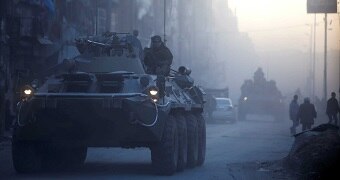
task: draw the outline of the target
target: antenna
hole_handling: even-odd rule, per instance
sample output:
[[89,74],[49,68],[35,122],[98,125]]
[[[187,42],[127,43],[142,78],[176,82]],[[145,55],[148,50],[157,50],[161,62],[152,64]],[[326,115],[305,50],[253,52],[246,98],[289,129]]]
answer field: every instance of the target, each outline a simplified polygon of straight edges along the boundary
[[164,18],[164,23],[163,21],[164,25],[164,43],[165,45],[167,40],[166,39],[166,0],[164,0],[164,16],[163,14]]
[[95,2],[95,13],[96,11],[95,20],[95,35],[98,35],[98,4],[96,0]]

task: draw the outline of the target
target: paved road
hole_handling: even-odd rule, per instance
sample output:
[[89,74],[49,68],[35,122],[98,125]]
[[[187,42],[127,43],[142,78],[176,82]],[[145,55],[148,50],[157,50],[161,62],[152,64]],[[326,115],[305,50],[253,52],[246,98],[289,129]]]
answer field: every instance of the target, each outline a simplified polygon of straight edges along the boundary
[[208,123],[207,128],[207,151],[205,164],[201,167],[186,170],[169,177],[162,177],[154,175],[152,171],[150,157],[150,150],[141,148],[135,149],[101,148],[90,148],[87,157],[85,166],[81,169],[74,172],[64,172],[40,174],[22,175],[16,174],[13,169],[11,160],[10,145],[5,143],[0,148],[0,179],[41,178],[52,179],[50,178],[63,179],[153,179],[254,179],[264,177],[258,176],[254,177],[254,173],[245,172],[248,171],[241,168],[235,175],[228,170],[228,164],[245,164],[276,160],[283,158],[287,155],[294,140],[289,134],[290,121],[281,122],[277,122],[269,118],[259,117],[251,117],[250,120],[239,122],[232,124],[217,122],[219,123]]

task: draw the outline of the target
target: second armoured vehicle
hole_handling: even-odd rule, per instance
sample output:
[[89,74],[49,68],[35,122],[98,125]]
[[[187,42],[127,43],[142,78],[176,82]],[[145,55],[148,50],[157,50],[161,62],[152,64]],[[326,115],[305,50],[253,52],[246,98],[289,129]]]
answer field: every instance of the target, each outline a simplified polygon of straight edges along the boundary
[[259,69],[254,73],[254,80],[246,80],[241,88],[241,96],[239,100],[238,111],[238,120],[246,120],[247,115],[251,114],[268,115],[273,116],[277,120],[282,120],[284,117],[285,110],[284,108],[283,97],[280,91],[277,89],[275,81],[267,81],[261,68],[257,68]]
[[139,58],[138,49],[129,42],[129,35],[113,33],[108,33],[103,36],[79,39],[76,43],[81,55],[73,59],[66,60],[58,67],[53,70],[53,74],[47,78],[41,86],[25,86],[22,90],[22,99],[18,104],[18,114],[13,136],[12,147],[13,163],[16,171],[20,173],[34,172],[42,170],[69,167],[78,167],[85,162],[88,147],[119,147],[126,148],[145,147],[150,148],[152,163],[158,173],[164,175],[170,175],[187,167],[193,167],[202,165],[205,159],[206,139],[205,121],[202,115],[204,102],[204,92],[200,87],[195,86],[190,76],[190,70],[184,67],[168,76],[146,74]]

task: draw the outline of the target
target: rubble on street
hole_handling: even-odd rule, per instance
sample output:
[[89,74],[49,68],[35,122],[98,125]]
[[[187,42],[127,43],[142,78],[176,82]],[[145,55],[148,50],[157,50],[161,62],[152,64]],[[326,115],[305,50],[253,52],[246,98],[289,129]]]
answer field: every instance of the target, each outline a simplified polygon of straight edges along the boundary
[[340,142],[339,127],[331,124],[322,124],[315,127],[310,130],[299,133],[295,135],[295,141],[288,156],[284,159],[285,166],[294,172],[303,179],[316,179],[328,177],[340,177],[340,174],[336,172],[336,167],[339,167],[340,163]]

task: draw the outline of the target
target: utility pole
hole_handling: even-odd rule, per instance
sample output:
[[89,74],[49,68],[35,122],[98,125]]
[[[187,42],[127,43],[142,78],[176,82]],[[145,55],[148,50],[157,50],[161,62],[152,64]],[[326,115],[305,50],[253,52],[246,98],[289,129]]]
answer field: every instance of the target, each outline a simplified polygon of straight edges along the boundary
[[313,101],[314,97],[313,99],[314,96],[313,91],[313,41],[312,43],[313,39],[313,26],[312,24],[308,24],[308,26],[310,26],[309,43],[309,69],[308,82],[307,80],[308,84],[308,88],[309,89],[308,91],[309,95]]
[[[339,63],[339,67],[338,71],[339,75],[339,95],[340,93],[340,36],[339,39],[339,55],[338,53],[339,58],[339,62],[337,63]],[[339,32],[340,30],[340,12],[338,12],[338,16],[339,28]]]
[[[309,38],[308,55],[309,53],[308,61],[307,61],[309,65],[307,69],[306,88],[307,93],[310,98],[311,96],[311,99],[314,103],[314,63],[313,59],[314,60],[313,47],[313,26],[315,26],[315,24],[307,23],[309,24],[304,24],[310,29],[310,33],[305,33]],[[315,38],[314,39],[315,41]]]
[[314,14],[314,24],[313,39],[313,64],[312,77],[313,75],[312,80],[313,78],[312,87],[312,93],[313,97],[312,98],[314,103],[315,101],[315,75],[316,71],[315,73],[316,66],[315,68],[316,64],[316,14]]
[[[1,85],[3,84],[0,84],[0,142],[3,135],[5,128],[5,114],[4,116],[5,108],[4,109],[5,102],[5,93],[2,92],[2,88]],[[0,4],[1,5],[0,10],[0,63],[2,63],[5,64],[3,61],[4,61],[2,46],[2,35],[3,31],[2,26],[3,28],[2,22],[3,24],[3,17],[2,19],[3,13],[3,6],[5,3],[1,1]],[[0,81],[2,81],[2,79],[5,77],[0,77]],[[1,69],[0,69],[0,74],[1,73]],[[0,65],[0,67],[1,68],[1,64]],[[1,83],[3,82],[0,82]]]
[[323,95],[322,99],[325,100],[327,99],[327,22],[327,14],[330,13],[338,13],[337,11],[338,3],[340,3],[336,0],[321,0],[323,1],[317,0],[307,0],[307,13],[314,13],[312,14],[318,13],[322,13],[325,15],[324,19],[325,23],[324,46],[324,68],[323,91]]
[[166,39],[166,0],[164,0],[164,13],[163,18],[164,16],[164,23],[163,21],[164,25],[164,43],[165,45],[167,40]]
[[98,3],[99,2],[95,1],[95,14],[96,12],[95,19],[95,35],[98,35]]
[[323,97],[325,101],[327,98],[327,13],[325,13],[325,19],[324,17],[325,25],[325,32],[324,36],[325,34],[324,45],[324,84],[323,82],[324,87],[323,88],[324,92]]

